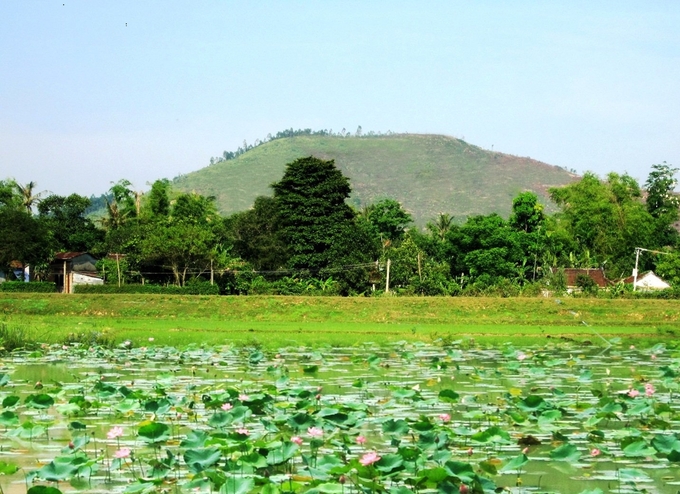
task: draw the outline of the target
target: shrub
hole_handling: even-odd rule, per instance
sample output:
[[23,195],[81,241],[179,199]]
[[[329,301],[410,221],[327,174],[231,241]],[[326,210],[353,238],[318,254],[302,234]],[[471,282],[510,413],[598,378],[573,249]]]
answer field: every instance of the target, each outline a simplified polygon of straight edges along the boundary
[[590,295],[596,295],[598,292],[598,285],[593,279],[588,276],[581,274],[579,274],[576,278],[575,282],[577,287],[581,289],[582,293]]
[[78,285],[74,287],[74,292],[80,294],[155,294],[198,295],[219,295],[219,289],[218,285],[212,285],[208,282],[200,282],[196,283],[187,283],[185,287],[180,287],[173,285],[166,286],[162,285],[147,284],[143,285],[139,284],[127,284],[119,287],[116,285]]
[[28,282],[28,283],[20,281],[8,281],[0,284],[0,292],[11,292],[16,293],[20,292],[27,293],[51,293],[56,292],[56,287],[55,283],[49,282]]

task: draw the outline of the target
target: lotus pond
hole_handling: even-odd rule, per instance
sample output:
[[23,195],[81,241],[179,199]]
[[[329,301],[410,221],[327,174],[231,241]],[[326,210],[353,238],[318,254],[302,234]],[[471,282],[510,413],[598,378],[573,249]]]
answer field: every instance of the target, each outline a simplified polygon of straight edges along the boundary
[[56,494],[60,492],[219,492],[223,494],[280,493],[340,494],[386,492],[393,494],[428,493],[557,492],[561,493],[634,492],[676,493],[680,486],[680,351],[662,346],[641,350],[632,347],[580,348],[572,343],[518,349],[509,344],[499,348],[481,348],[464,341],[445,345],[404,343],[328,349],[286,348],[271,353],[244,347],[136,347],[128,341],[116,349],[80,346],[44,346],[40,351],[11,353],[0,363],[0,486],[5,493]]

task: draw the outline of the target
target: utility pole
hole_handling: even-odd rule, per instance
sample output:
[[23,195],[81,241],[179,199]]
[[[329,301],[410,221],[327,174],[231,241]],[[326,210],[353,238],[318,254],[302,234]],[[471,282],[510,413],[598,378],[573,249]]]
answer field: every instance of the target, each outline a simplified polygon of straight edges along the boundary
[[633,291],[636,291],[637,285],[638,271],[638,267],[639,259],[641,248],[636,248],[636,255],[635,266],[633,270]]
[[386,286],[385,293],[388,294],[389,292],[390,271],[391,261],[390,259],[389,259],[387,260],[386,269]]

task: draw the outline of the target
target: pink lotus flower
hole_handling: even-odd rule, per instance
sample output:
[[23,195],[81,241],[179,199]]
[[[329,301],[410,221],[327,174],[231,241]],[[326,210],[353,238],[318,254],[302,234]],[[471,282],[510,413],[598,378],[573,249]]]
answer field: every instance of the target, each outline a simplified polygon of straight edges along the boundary
[[297,436],[293,436],[290,440],[291,442],[298,445],[299,446],[303,444],[303,440],[301,437]]
[[249,430],[246,428],[240,428],[235,430],[236,433],[247,436],[250,434]]
[[233,408],[233,405],[229,403],[224,403],[221,407],[222,410],[227,411]]
[[366,443],[366,437],[362,436],[357,436],[355,440],[358,445],[362,445]]
[[114,458],[116,458],[120,459],[129,457],[132,451],[128,448],[122,448],[114,452]]
[[307,433],[312,437],[322,437],[323,435],[323,430],[317,427],[309,427]]
[[365,454],[360,458],[359,462],[364,466],[368,466],[373,464],[380,460],[381,458],[376,452],[372,451]]
[[474,452],[473,448],[469,448],[467,451],[467,455],[470,456],[471,456],[475,453]]
[[115,439],[119,437],[123,436],[123,431],[122,427],[116,426],[114,426],[108,431],[107,436],[108,439]]
[[241,402],[248,401],[250,400],[250,397],[246,394],[240,394],[238,398]]
[[520,352],[517,354],[517,358],[520,362],[526,359],[527,357],[526,353]]
[[647,383],[645,386],[645,394],[647,397],[651,397],[653,396],[655,392],[655,388],[654,387],[651,383]]
[[592,457],[596,457],[600,455],[601,454],[601,450],[597,449],[598,448],[593,448],[590,453],[590,454]]
[[445,423],[449,422],[451,420],[451,416],[447,413],[443,413],[438,416],[441,421]]
[[638,390],[636,389],[630,389],[628,393],[628,396],[632,398],[634,398],[638,396],[640,394]]

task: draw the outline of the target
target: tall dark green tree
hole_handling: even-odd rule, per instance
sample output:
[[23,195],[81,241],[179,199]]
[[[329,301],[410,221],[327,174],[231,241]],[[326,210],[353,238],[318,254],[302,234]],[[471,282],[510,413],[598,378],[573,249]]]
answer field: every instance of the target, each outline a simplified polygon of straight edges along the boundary
[[374,238],[355,219],[355,213],[345,201],[351,192],[349,181],[336,167],[332,160],[328,161],[308,156],[288,164],[281,181],[272,184],[277,207],[281,238],[287,246],[287,266],[292,269],[312,271],[322,276],[332,275],[344,278],[345,290],[362,290],[362,284],[367,286],[368,274],[360,269],[354,269],[355,265],[373,262],[377,255],[377,245]]
[[277,205],[281,233],[289,253],[288,266],[293,269],[318,270],[337,264],[333,247],[337,242],[341,241],[346,229],[354,223],[354,212],[345,202],[351,191],[349,181],[336,167],[333,160],[327,161],[310,156],[296,160],[286,165],[285,173],[280,181],[272,184]]
[[271,197],[260,196],[256,199],[252,209],[232,215],[228,220],[233,242],[235,254],[252,265],[256,270],[273,271],[284,267],[287,259],[286,248],[279,233],[278,209],[276,200]]

